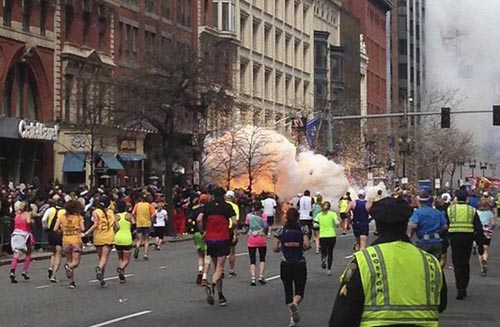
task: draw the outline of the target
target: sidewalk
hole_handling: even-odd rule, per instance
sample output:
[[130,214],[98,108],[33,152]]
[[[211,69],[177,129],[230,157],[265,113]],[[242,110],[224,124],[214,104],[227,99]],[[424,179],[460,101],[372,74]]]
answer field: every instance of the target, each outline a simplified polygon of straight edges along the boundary
[[[46,260],[51,258],[51,252],[43,251],[39,251],[35,250],[32,254],[32,261]],[[181,237],[171,236],[165,237],[165,242],[173,243],[189,241],[193,239],[193,235],[188,235],[184,236],[179,236]],[[4,252],[0,258],[0,266],[10,265],[12,260],[12,256]],[[90,245],[83,250],[82,255],[92,254],[96,252],[95,247]],[[23,262],[25,260],[20,258],[19,262]],[[150,244],[152,244],[151,242],[150,240]]]

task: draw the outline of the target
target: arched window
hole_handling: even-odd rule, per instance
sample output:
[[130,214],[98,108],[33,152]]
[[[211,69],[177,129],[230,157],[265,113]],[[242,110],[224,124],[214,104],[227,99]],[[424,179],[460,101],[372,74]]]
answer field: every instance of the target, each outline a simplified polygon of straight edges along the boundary
[[25,63],[16,63],[9,71],[4,89],[4,102],[3,111],[6,117],[12,117],[23,118],[31,120],[38,120],[38,110],[36,81],[32,69]]

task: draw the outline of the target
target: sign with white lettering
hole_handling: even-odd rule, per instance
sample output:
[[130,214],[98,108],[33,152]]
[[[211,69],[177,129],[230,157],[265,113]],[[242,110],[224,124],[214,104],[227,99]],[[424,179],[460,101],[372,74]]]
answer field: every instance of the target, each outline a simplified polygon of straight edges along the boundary
[[18,126],[18,133],[20,138],[25,139],[29,139],[51,141],[57,141],[59,129],[58,125],[51,127],[45,125],[45,124],[37,122],[28,122],[24,120],[20,120]]

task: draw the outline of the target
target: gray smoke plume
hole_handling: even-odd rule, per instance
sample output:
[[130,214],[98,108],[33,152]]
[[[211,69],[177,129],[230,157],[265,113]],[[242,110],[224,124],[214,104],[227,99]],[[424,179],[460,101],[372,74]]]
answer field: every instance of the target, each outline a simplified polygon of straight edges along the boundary
[[[461,110],[492,110],[492,105],[500,103],[500,21],[497,16],[500,11],[500,0],[428,0],[426,9],[427,15],[426,34],[427,85],[437,87],[441,89],[458,89],[461,96],[466,97]],[[492,114],[477,114],[457,115],[453,116],[453,122],[459,128],[472,131],[475,135],[477,144],[481,146],[494,146],[497,152],[500,152],[500,127],[492,126]]]

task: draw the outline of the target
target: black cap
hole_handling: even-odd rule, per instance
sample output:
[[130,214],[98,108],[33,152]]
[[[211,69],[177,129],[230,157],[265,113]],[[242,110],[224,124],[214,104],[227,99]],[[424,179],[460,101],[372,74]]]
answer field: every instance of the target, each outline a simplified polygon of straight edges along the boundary
[[411,216],[413,212],[413,208],[404,200],[390,197],[387,197],[375,202],[370,209],[370,214],[378,223],[391,224],[406,224]]

